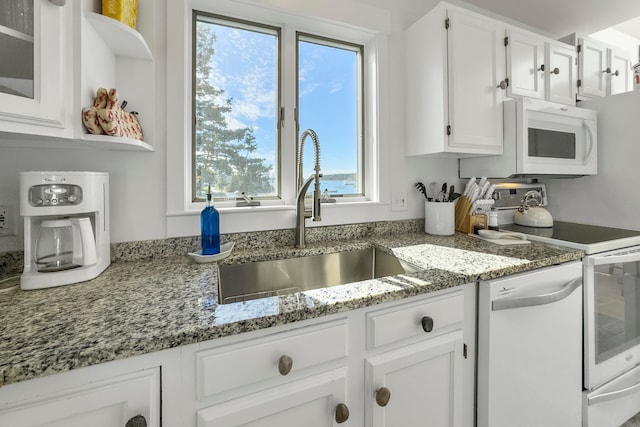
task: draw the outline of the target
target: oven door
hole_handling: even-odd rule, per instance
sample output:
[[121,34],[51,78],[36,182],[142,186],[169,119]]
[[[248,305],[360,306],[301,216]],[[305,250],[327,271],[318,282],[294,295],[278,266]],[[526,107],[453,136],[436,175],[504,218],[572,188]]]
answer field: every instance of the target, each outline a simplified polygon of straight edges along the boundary
[[584,297],[584,388],[591,390],[629,370],[640,363],[640,246],[634,247],[587,256],[584,260],[583,269]]

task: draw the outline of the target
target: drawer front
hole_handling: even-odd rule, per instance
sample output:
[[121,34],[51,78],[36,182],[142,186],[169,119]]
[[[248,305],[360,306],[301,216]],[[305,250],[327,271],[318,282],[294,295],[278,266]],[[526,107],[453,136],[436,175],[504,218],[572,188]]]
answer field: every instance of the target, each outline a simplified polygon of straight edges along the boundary
[[272,385],[287,381],[297,373],[305,369],[347,357],[347,326],[344,320],[280,333],[230,346],[196,352],[196,371],[197,395],[199,399],[247,386],[259,388],[262,382]]
[[372,312],[367,314],[367,348],[372,349],[404,340],[419,337],[427,338],[462,326],[464,315],[464,297],[462,292],[456,292],[451,294],[430,298],[420,302],[400,305],[392,308]]

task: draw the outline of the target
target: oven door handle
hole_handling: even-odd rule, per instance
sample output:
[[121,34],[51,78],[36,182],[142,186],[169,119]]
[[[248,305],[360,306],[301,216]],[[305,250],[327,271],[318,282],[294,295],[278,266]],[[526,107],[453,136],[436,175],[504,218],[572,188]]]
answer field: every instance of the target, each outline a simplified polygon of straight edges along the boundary
[[570,281],[559,290],[543,294],[531,296],[521,297],[505,298],[492,301],[492,310],[494,311],[518,308],[549,304],[562,300],[572,294],[574,290],[575,290],[582,285],[582,277],[578,277]]
[[589,406],[602,402],[616,399],[632,394],[637,393],[640,389],[640,382],[636,383],[636,384],[617,390],[600,394],[594,396],[588,397],[587,401]]
[[619,255],[601,256],[597,256],[589,257],[590,259],[589,263],[592,265],[612,264],[616,263],[639,262],[640,260],[640,251],[635,251],[624,254]]

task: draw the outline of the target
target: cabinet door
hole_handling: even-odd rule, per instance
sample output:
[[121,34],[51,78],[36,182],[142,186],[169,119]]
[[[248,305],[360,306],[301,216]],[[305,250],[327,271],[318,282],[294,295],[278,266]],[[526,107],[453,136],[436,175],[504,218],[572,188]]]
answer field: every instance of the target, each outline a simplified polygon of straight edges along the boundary
[[576,89],[577,73],[576,52],[574,47],[568,45],[549,42],[547,52],[548,56],[544,64],[549,64],[545,71],[546,82],[548,97],[548,101],[571,105],[575,105],[576,99]]
[[[462,389],[463,343],[462,332],[458,330],[424,342],[368,358],[366,362],[367,367],[365,393],[365,402],[368,427],[421,427],[427,425],[434,427],[445,427],[460,426],[462,422]],[[386,392],[390,396],[387,402],[378,402]]]
[[606,96],[607,71],[607,48],[602,44],[592,40],[580,39],[578,56],[579,64],[579,75],[580,85],[578,89],[579,95],[590,96]]
[[197,418],[197,427],[294,427],[303,425],[307,427],[332,427],[340,424],[336,420],[336,413],[338,405],[345,405],[346,383],[344,369],[320,374],[261,392],[252,394],[198,411]]
[[[0,21],[0,55],[3,59],[0,63],[0,131],[16,131],[26,124],[57,128],[63,128],[65,124],[65,105],[68,105],[70,95],[64,84],[64,72],[70,70],[64,56],[66,44],[63,34],[65,22],[69,19],[71,5],[57,6],[48,1],[34,0],[18,2],[4,2],[0,9],[2,13],[13,11],[15,16]],[[14,11],[18,6],[27,9],[24,14]]]
[[505,92],[497,87],[506,76],[504,69],[504,28],[494,21],[476,14],[457,9],[452,9],[448,11],[449,20],[448,37],[448,108],[450,131],[448,150],[463,153],[492,154],[502,154],[502,103]]
[[612,95],[626,92],[631,90],[632,77],[630,56],[625,51],[610,49],[608,51],[608,61],[611,71],[608,75],[610,86],[610,94]]
[[143,416],[148,427],[160,427],[160,375],[159,368],[154,368],[81,387],[63,391],[58,394],[42,396],[37,400],[28,402],[0,411],[0,425],[5,426],[39,427],[107,427],[124,426],[132,417]]
[[545,100],[544,81],[544,77],[545,73],[542,69],[545,62],[544,51],[545,53],[545,42],[541,37],[531,34],[514,30],[507,30],[508,42],[506,48],[507,70],[507,75],[509,78],[509,84],[507,88],[507,94],[510,96],[524,96],[532,98]]

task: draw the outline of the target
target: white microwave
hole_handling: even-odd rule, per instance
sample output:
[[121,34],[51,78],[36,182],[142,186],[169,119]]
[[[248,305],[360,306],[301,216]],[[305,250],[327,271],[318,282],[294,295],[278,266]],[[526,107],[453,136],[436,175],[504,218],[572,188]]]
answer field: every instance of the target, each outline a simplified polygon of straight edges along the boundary
[[597,174],[597,113],[593,110],[526,98],[509,99],[503,103],[504,123],[503,155],[460,159],[460,177],[483,176],[494,178],[508,178],[532,176],[580,176]]

